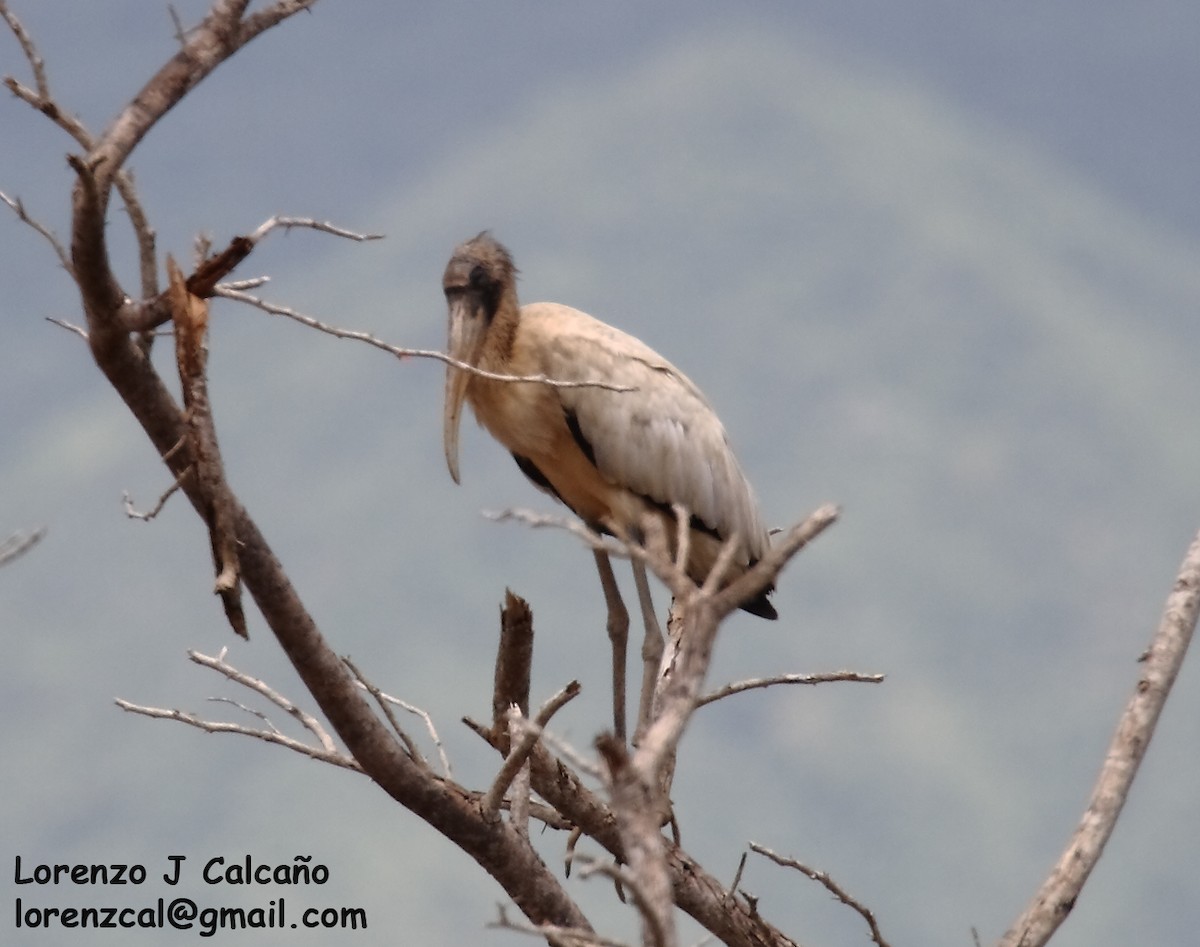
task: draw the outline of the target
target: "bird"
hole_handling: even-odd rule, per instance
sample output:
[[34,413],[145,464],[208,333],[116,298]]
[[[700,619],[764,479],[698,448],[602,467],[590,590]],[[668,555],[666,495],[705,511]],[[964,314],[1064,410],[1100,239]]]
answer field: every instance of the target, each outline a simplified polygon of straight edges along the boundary
[[[510,252],[487,230],[455,247],[442,279],[448,312],[448,354],[453,361],[498,376],[534,377],[584,384],[568,387],[487,377],[447,362],[443,424],[444,454],[451,477],[459,484],[458,442],[463,403],[469,403],[479,423],[511,454],[522,473],[539,489],[565,504],[593,531],[641,542],[647,517],[657,518],[673,548],[679,526],[675,510],[681,506],[688,516],[687,575],[701,585],[726,542],[736,545],[724,585],[741,575],[767,552],[770,542],[755,495],[732,450],[725,429],[707,399],[687,376],[642,341],[577,309],[550,301],[520,305],[516,285],[518,272]],[[608,611],[608,631],[613,653],[614,732],[625,738],[625,672],[628,617],[606,552],[593,550]],[[651,696],[663,646],[643,563],[631,556],[645,633],[642,651],[644,666],[638,729],[649,723]],[[763,619],[777,619],[768,588],[740,603],[740,608]]]

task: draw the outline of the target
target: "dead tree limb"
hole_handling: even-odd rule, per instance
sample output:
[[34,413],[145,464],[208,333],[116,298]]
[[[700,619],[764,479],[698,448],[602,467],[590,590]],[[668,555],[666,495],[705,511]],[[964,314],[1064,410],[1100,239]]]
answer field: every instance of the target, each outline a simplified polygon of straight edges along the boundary
[[823,683],[846,682],[879,684],[885,680],[885,674],[867,674],[844,670],[812,674],[786,674],[742,680],[724,685],[698,699],[697,706],[703,706],[746,691],[782,685],[815,685]]
[[879,947],[889,947],[888,942],[884,939],[873,912],[852,896],[825,872],[807,866],[790,857],[779,855],[767,847],[751,842],[749,848],[753,851],[769,859],[779,866],[793,868],[810,879],[818,882],[838,900],[858,913],[868,925],[872,941]]
[[1149,648],[1139,657],[1140,673],[1133,693],[1119,721],[1097,781],[1081,821],[1064,852],[1025,911],[998,942],[998,947],[1042,947],[1069,915],[1113,831],[1184,658],[1200,612],[1200,534],[1196,535],[1184,558]]
[[[182,476],[198,459],[187,439],[189,423],[125,317],[132,300],[114,275],[106,233],[110,196],[130,154],[157,122],[204,78],[249,41],[315,1],[279,0],[247,15],[248,0],[215,0],[202,22],[186,34],[179,50],[120,112],[99,138],[79,142],[86,153],[68,159],[76,175],[69,246],[71,266],[87,321],[87,341],[98,367],[137,419],[192,505],[205,518],[208,498],[195,478]],[[230,534],[235,538],[240,576],[256,605],[324,714],[363,770],[394,798],[456,843],[492,875],[531,921],[589,930],[588,920],[543,863],[527,840],[505,823],[487,823],[480,814],[475,796],[452,782],[440,780],[416,763],[364,698],[353,675],[324,640],[257,525],[230,490],[228,508]]]

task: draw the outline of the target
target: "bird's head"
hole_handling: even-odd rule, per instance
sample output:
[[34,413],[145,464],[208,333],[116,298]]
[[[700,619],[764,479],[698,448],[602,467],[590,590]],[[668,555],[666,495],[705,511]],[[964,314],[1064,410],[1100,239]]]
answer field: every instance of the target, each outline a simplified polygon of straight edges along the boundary
[[[448,309],[448,353],[451,358],[475,366],[479,365],[489,330],[497,315],[506,304],[516,308],[515,287],[516,269],[506,248],[486,231],[456,247],[442,278]],[[444,408],[444,449],[449,471],[455,482],[459,482],[458,459],[458,434],[463,403],[472,375],[453,366],[447,366]]]

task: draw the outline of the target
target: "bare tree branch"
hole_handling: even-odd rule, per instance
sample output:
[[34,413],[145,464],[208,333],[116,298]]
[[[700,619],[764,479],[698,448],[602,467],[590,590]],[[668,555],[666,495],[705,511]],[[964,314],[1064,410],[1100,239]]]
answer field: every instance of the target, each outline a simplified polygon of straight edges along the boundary
[[638,877],[628,870],[616,864],[586,856],[578,856],[575,861],[583,864],[578,876],[585,879],[598,874],[609,878],[615,882],[619,893],[629,892],[637,908],[648,926],[648,941],[644,940],[646,947],[668,947],[669,932],[663,929],[656,912],[652,896],[642,889]]
[[[677,650],[655,692],[655,715],[631,755],[611,737],[602,737],[596,742],[606,763],[607,781],[621,848],[611,850],[629,863],[633,878],[643,891],[650,892],[655,906],[653,922],[644,918],[643,943],[676,943],[669,904],[679,904],[719,937],[724,929],[732,936],[755,937],[769,943],[784,943],[788,940],[753,913],[731,912],[724,890],[713,878],[696,900],[696,890],[683,883],[679,871],[698,868],[677,848],[667,847],[659,829],[668,812],[667,790],[677,744],[698,703],[720,621],[747,596],[772,583],[783,566],[801,549],[837,519],[836,507],[823,507],[792,529],[760,564],[726,588],[718,590],[716,580],[699,588],[689,579],[672,556],[661,524],[655,519],[645,524],[646,544],[600,536],[572,518],[543,515],[517,509],[489,515],[495,519],[515,518],[532,526],[566,529],[592,548],[644,561],[668,587],[679,605],[679,626],[672,637]],[[727,924],[716,923],[709,906],[718,894]],[[534,769],[534,787],[542,794],[545,788]],[[663,879],[669,879],[667,899],[662,900]],[[730,590],[740,582],[744,590],[735,596]]]
[[4,540],[0,542],[0,567],[17,559],[29,551],[44,537],[46,532],[45,528],[38,528],[28,533],[15,533]]
[[[277,229],[305,228],[360,242],[381,239],[380,234],[364,234],[311,218],[276,216],[268,219],[248,235],[234,236],[223,250],[214,254],[209,239],[204,236],[198,237],[196,251],[197,261],[195,271],[185,281],[189,293],[202,299],[255,287],[266,281],[263,277],[231,283],[221,282],[239,266],[263,239]],[[173,318],[168,293],[149,292],[139,301],[126,300],[119,317],[122,325],[128,331],[149,332]]]
[[[454,841],[493,876],[531,921],[588,929],[589,922],[524,837],[503,822],[488,825],[479,813],[474,795],[451,781],[438,779],[414,761],[361,693],[357,681],[322,637],[270,547],[247,512],[230,493],[230,511],[241,579],[320,708],[363,770],[391,796]],[[269,27],[310,6],[311,2],[276,2],[247,17],[245,1],[215,0],[201,23],[187,33],[183,45],[121,110],[85,154],[67,159],[76,175],[69,254],[87,321],[88,345],[99,368],[131,411],[176,479],[196,460],[191,446],[172,452],[186,432],[188,422],[147,355],[144,340],[123,321],[128,298],[114,274],[106,233],[110,193],[132,151],[163,115],[236,50]],[[194,477],[187,477],[181,489],[205,519],[208,499]]]
[[407,744],[412,744],[409,749],[420,762],[423,758],[389,709],[389,705],[394,705],[421,719],[425,725],[428,734],[438,753],[442,768],[443,775],[448,779],[453,778],[452,767],[437,729],[429,713],[421,708],[380,690],[372,683],[364,678],[361,672],[348,657],[343,657],[343,661],[350,668],[356,679],[359,686],[370,693],[384,711],[394,731]]
[[342,753],[329,754],[320,749],[286,736],[273,729],[264,729],[228,722],[207,720],[185,711],[139,705],[121,698],[114,698],[116,705],[125,711],[154,718],[173,720],[212,733],[234,733],[253,737],[288,748],[317,760],[360,772],[362,768],[350,757]]
[[881,683],[886,679],[884,674],[866,674],[846,670],[815,674],[786,674],[760,678],[755,678],[726,684],[698,699],[697,708],[732,695],[754,689],[793,684],[810,685],[835,682]]
[[223,284],[215,287],[213,294],[250,305],[270,314],[284,317],[337,338],[362,342],[386,352],[401,360],[412,358],[432,359],[485,379],[502,382],[540,384],[555,388],[597,388],[618,392],[633,391],[631,387],[595,380],[572,381],[553,379],[543,374],[519,376],[493,373],[456,359],[441,351],[398,347],[386,342],[367,331],[351,330],[329,324],[286,306],[273,303]]
[[67,250],[51,229],[34,218],[29,214],[21,200],[0,191],[0,201],[7,205],[16,215],[19,221],[29,226],[45,239],[51,246],[59,260],[60,265],[69,273],[74,272]]
[[131,494],[127,491],[122,494],[122,499],[125,512],[128,518],[149,522],[156,518],[165,506],[171,496],[179,490],[181,485],[181,478],[177,478],[158,498],[154,505],[149,510],[141,511],[135,508]]
[[793,868],[807,877],[820,883],[840,902],[850,907],[862,916],[870,930],[872,941],[880,947],[890,947],[883,937],[873,913],[839,886],[827,873],[810,868],[791,858],[779,855],[764,846],[751,842],[749,846],[751,850],[768,858],[780,866]]
[[596,747],[604,760],[608,774],[608,787],[629,870],[621,879],[633,892],[643,922],[643,947],[673,947],[677,944],[674,911],[675,905],[670,875],[667,865],[665,842],[661,833],[662,806],[656,774],[647,775],[637,764],[635,754],[632,760],[623,741],[610,734],[602,734],[596,741]]
[[68,331],[78,335],[86,342],[89,338],[87,330],[82,327],[66,321],[51,317],[45,317],[48,322]]
[[530,688],[534,634],[532,611],[526,601],[505,589],[505,602],[501,611],[500,633],[495,666],[492,705],[493,728],[502,741],[508,729],[509,708],[516,705],[525,716],[529,713]]
[[5,0],[0,0],[0,15],[4,20],[17,40],[26,59],[32,70],[37,90],[44,98],[49,98],[48,87],[44,65],[44,61],[40,55],[35,44],[30,36],[18,19],[9,9]]
[[288,748],[317,760],[360,772],[362,768],[355,760],[337,747],[332,738],[317,719],[262,681],[244,673],[224,660],[225,651],[215,657],[189,650],[188,658],[195,663],[216,671],[229,680],[258,694],[300,722],[316,739],[319,745],[313,746],[285,735],[262,713],[247,707],[229,698],[211,698],[233,704],[264,722],[265,729],[227,722],[211,721],[180,710],[150,707],[133,703],[121,698],[115,699],[115,703],[124,710],[154,718],[175,720],[208,732],[228,732],[250,736]]
[[530,935],[546,939],[548,943],[557,947],[630,947],[625,943],[601,937],[589,930],[546,924],[534,925],[512,920],[508,917],[503,905],[498,905],[498,919],[486,925],[491,929],[506,930]]
[[1072,910],[1081,891],[1113,831],[1191,641],[1200,608],[1200,532],[1186,553],[1164,608],[1160,623],[1147,651],[1139,658],[1140,672],[1135,689],[1119,721],[1096,784],[1081,821],[1064,852],[1023,914],[1016,920],[999,942],[1000,947],[1043,947]]
[[[550,720],[557,711],[581,692],[579,681],[572,681],[543,704],[535,718],[524,727],[517,726],[515,730],[521,734],[520,739],[513,745],[487,794],[481,799],[481,807],[485,815],[494,818],[505,792],[520,769],[524,766]],[[522,720],[520,709],[515,703],[510,710],[510,717],[515,723]]]
[[291,716],[315,736],[324,751],[330,753],[339,752],[332,738],[317,719],[290,700],[259,679],[250,676],[225,661],[225,648],[215,658],[190,649],[188,656],[193,662],[216,671],[235,683],[239,684],[259,694]]
[[[428,769],[427,762],[405,730],[399,724],[381,690],[368,680],[364,676],[349,657],[343,656],[343,662],[355,676],[357,682],[372,696],[383,711],[391,726],[393,731],[402,742],[411,758],[424,769]],[[448,763],[443,756],[443,761],[448,769]],[[399,703],[392,698],[392,702]]]
[[[26,87],[11,76],[6,76],[4,82],[11,92],[49,118],[64,131],[83,149],[90,152],[95,146],[95,139],[79,119],[65,111],[56,101],[50,88],[43,60],[32,39],[21,23],[8,9],[6,3],[0,1],[0,13],[19,43],[34,76],[34,88]],[[115,176],[114,181],[129,216],[137,242],[143,295],[149,296],[157,293],[157,274],[155,248],[155,236],[136,191],[131,173],[121,169]],[[18,211],[19,215],[50,241],[64,268],[73,273],[73,268],[63,247],[54,235]],[[13,206],[9,198],[4,201]]]
[[274,229],[282,229],[286,231],[297,228],[315,230],[358,242],[376,241],[384,238],[383,234],[357,232],[339,226],[327,221],[319,221],[313,218],[275,215],[267,220],[257,228],[249,237],[252,243],[257,244]]
[[552,513],[541,513],[523,508],[508,508],[500,511],[484,511],[482,516],[494,522],[516,521],[535,529],[546,528],[565,531],[577,537],[588,547],[618,558],[627,559],[633,556],[629,544],[615,537],[604,536],[591,530],[575,516]]

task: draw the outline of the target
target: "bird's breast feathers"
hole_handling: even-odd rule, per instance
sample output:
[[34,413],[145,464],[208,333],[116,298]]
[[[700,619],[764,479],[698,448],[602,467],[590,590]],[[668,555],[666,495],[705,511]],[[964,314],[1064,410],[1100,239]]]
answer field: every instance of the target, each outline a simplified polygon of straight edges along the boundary
[[[632,497],[615,497],[620,490],[665,506],[678,502],[716,533],[727,537],[737,531],[755,556],[766,538],[751,490],[729,446],[723,426],[702,394],[685,375],[641,341],[570,307],[545,302],[523,306],[513,344],[502,366],[482,360],[480,368],[517,375],[542,375],[559,381],[598,382],[624,391],[595,386],[555,388],[548,385],[472,380],[468,396],[481,423],[508,449],[534,463],[554,486],[560,497],[584,516],[601,501],[597,494],[607,492],[610,516],[626,516]],[[591,483],[582,483],[584,468],[594,465]]]

